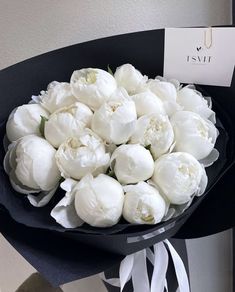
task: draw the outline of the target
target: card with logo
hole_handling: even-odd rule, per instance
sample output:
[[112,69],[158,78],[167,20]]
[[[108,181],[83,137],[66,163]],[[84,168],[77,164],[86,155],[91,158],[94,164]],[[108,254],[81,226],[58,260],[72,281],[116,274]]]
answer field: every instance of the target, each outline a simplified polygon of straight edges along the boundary
[[210,27],[208,28],[166,28],[165,31],[164,67],[164,77],[169,78],[175,78],[184,83],[191,83],[207,85],[225,86],[230,87],[233,75],[235,63],[235,27]]

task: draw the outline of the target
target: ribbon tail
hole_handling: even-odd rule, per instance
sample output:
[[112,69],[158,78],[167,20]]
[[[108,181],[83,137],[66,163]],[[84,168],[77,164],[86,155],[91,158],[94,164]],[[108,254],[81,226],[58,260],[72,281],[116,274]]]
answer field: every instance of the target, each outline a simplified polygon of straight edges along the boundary
[[143,250],[138,252],[134,254],[134,264],[132,272],[133,291],[136,292],[149,292],[150,290],[149,280],[148,276],[146,258],[146,249]]
[[151,292],[164,292],[164,289],[166,281],[166,274],[168,266],[168,253],[163,243],[161,242],[155,245],[154,246],[154,255],[155,253],[154,262],[154,268],[151,283]]
[[120,265],[119,271],[120,285],[120,291],[122,292],[123,289],[126,283],[130,280],[132,273],[132,272],[134,265],[134,254],[132,254],[127,256],[122,260],[122,261]]
[[184,264],[182,260],[174,248],[168,240],[165,240],[164,243],[168,246],[174,265],[177,279],[179,287],[177,291],[180,292],[190,292],[190,287],[188,277]]
[[116,287],[120,287],[120,280],[119,278],[115,278],[107,279],[104,273],[105,272],[103,272],[99,274],[99,276],[101,279],[102,280],[107,283],[111,285]]

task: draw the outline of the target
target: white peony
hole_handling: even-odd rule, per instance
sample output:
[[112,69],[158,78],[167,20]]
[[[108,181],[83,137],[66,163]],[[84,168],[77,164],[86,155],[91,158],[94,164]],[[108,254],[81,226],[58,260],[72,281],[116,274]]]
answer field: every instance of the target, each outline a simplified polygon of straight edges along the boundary
[[175,112],[180,109],[180,107],[177,103],[177,92],[176,88],[173,84],[173,83],[165,81],[162,81],[158,79],[153,79],[155,80],[149,80],[147,84],[147,88],[151,90],[158,98],[160,98],[163,103],[164,108],[169,117],[170,116]]
[[182,152],[176,152],[174,153],[166,154],[160,157],[155,163],[154,175],[153,175],[152,179],[161,190],[163,193],[172,204],[183,204],[190,201],[194,194],[201,195],[205,190],[207,182],[207,179],[205,171],[202,165],[190,154]]
[[85,127],[89,127],[93,113],[87,106],[81,103],[77,102],[68,107],[62,108],[54,113],[50,116],[48,121],[45,122],[45,126],[44,131],[45,137],[54,147],[58,148],[67,138],[72,137],[78,137],[82,132]]
[[87,223],[92,226],[101,227],[107,227],[115,225],[119,220],[122,214],[123,205],[124,199],[124,195],[122,187],[118,181],[104,174],[101,174],[94,178],[90,175],[89,175],[81,179],[81,180],[76,187],[75,200],[75,206],[78,216]]
[[201,93],[194,89],[187,86],[178,91],[177,100],[177,101],[180,105],[184,111],[191,111],[196,113],[200,115],[200,116],[205,119],[212,118],[215,122],[215,113],[212,111],[211,106],[208,102],[202,95]]
[[140,71],[137,70],[133,65],[129,64],[124,64],[116,69],[114,76],[116,80],[119,87],[124,87],[127,91],[131,95],[135,93],[147,82],[148,78],[147,76],[143,76]]
[[157,189],[144,182],[140,182],[136,185],[129,185],[124,187],[125,197],[123,211],[123,215],[126,220],[131,223],[144,224],[156,224],[160,222],[164,216],[166,212],[166,205],[165,201],[159,193]]
[[149,114],[151,115],[146,115],[141,117],[137,120],[136,129],[134,133],[131,138],[130,143],[136,144],[138,143],[146,147],[148,146],[154,158],[155,159],[169,151],[173,143],[174,139],[174,134],[173,129],[167,115]]
[[9,149],[5,157],[4,161],[5,171],[9,174],[12,185],[17,191],[24,194],[51,190],[55,188],[59,182],[60,176],[59,170],[56,164],[55,157],[56,150],[44,139],[34,135],[28,135],[18,140],[9,146]]
[[107,142],[110,143],[119,144],[126,143],[134,132],[137,118],[135,104],[130,98],[124,89],[119,89],[113,94],[111,98],[100,107],[94,114],[92,120],[92,124],[91,129],[95,132]]
[[160,98],[159,98],[153,93],[149,90],[147,90],[131,96],[132,99],[135,103],[137,113],[138,117],[148,114],[154,113],[161,114],[165,114],[165,110],[162,102]]
[[99,108],[104,102],[108,100],[112,93],[116,90],[117,86],[116,82],[113,76],[109,73],[103,70],[94,68],[87,68],[85,69],[81,69],[73,72],[70,82],[73,93],[79,101],[87,105],[94,110]]
[[65,82],[61,82],[53,81],[48,86],[47,91],[42,91],[40,97],[40,101],[41,105],[45,108],[51,113],[52,113],[59,109],[63,107],[67,107],[76,102],[77,100],[72,93],[70,84]]
[[201,160],[207,157],[211,153],[213,149],[218,135],[218,131],[212,122],[204,119],[199,115],[195,113],[188,111],[179,111],[174,114],[171,119],[171,123],[173,127],[175,136],[175,150],[189,153],[193,155],[197,160]]
[[26,104],[21,106],[20,106],[13,110],[8,119],[6,126],[6,130],[7,136],[10,141],[15,141],[18,139],[27,135],[34,134],[40,136],[41,136],[39,127],[40,127],[41,120],[41,116],[43,116],[47,118],[49,114],[43,107],[38,104]]
[[101,139],[90,130],[89,129],[85,129],[82,135],[78,137],[72,137],[68,139],[63,143],[60,146],[56,153],[56,161],[59,168],[63,177],[67,178],[80,179],[84,176],[90,173],[96,175],[106,171],[108,167],[110,159],[110,155],[105,151],[105,146]]
[[115,174],[119,182],[123,184],[138,183],[139,181],[143,181],[149,179],[153,175],[154,167],[154,162],[152,157],[149,151],[142,146],[138,144],[132,144],[127,145],[122,145],[117,148],[113,153],[111,157],[111,164]]

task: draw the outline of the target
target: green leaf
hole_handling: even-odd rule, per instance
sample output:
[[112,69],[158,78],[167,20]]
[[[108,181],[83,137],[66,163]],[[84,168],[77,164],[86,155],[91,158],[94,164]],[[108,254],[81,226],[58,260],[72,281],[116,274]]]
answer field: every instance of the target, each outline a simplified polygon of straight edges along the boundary
[[113,76],[114,76],[114,74],[112,70],[109,65],[109,63],[107,67],[109,73]]
[[114,171],[115,170],[113,170],[109,167],[106,173],[107,175],[111,177],[116,179],[116,177]]
[[144,148],[148,150],[150,151],[151,147],[151,144],[148,145]]
[[41,115],[40,118],[41,116],[41,121],[39,127],[40,132],[43,137],[44,137],[44,134],[45,122],[48,121],[48,117],[47,119],[46,117]]

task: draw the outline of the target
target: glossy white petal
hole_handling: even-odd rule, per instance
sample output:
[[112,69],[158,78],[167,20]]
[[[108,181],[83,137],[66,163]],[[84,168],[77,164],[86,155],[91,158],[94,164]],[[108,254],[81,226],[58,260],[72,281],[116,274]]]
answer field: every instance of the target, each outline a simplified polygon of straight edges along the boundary
[[105,150],[105,146],[101,139],[90,130],[86,128],[83,133],[80,137],[73,137],[68,139],[62,144],[60,146],[56,154],[56,161],[59,168],[63,177],[68,178],[80,179],[84,176],[90,173],[96,175],[100,173],[105,172],[108,167],[110,159],[109,155]]
[[70,82],[73,93],[79,101],[89,106],[93,110],[97,109],[106,101],[107,101],[114,91],[116,90],[117,86],[116,82],[113,76],[109,73],[103,70],[95,68],[87,68],[79,70],[73,72]]
[[72,105],[68,107],[62,108],[52,114],[47,122],[45,122],[45,130],[44,128],[45,137],[54,147],[58,148],[67,138],[72,137],[78,137],[82,132],[84,128],[90,126],[91,120],[93,114],[91,110],[85,105],[81,103],[77,102]]
[[144,182],[140,182],[136,185],[129,185],[124,187],[125,197],[123,211],[123,215],[126,220],[131,223],[144,224],[156,224],[160,222],[163,218],[165,214],[166,210],[166,204],[164,200],[160,194],[159,194],[158,190],[148,184]]
[[218,135],[218,131],[212,122],[204,119],[199,115],[195,113],[188,111],[179,111],[173,115],[171,119],[171,123],[173,127],[175,136],[175,150],[189,153],[193,155],[197,160],[201,160],[205,158],[210,154],[213,149]]
[[[70,106],[71,105],[77,101],[77,100],[72,93],[70,84],[65,82],[59,82],[53,81],[55,82],[51,82],[48,86],[47,91],[42,91],[40,97],[40,101],[41,105],[45,108],[51,113],[52,113],[61,108]],[[38,99],[35,100],[38,101]]]
[[90,175],[86,176],[80,181],[76,187],[75,200],[75,207],[78,215],[84,221],[92,226],[101,227],[107,227],[115,225],[119,220],[121,216],[122,212],[124,199],[124,195],[122,187],[118,181],[104,174],[101,174],[95,178]]
[[135,144],[139,143],[145,147],[148,146],[155,160],[156,159],[163,154],[167,153],[170,149],[171,145],[173,144],[174,138],[174,134],[173,129],[167,115],[150,114],[152,115],[146,115],[141,117],[137,120],[136,129],[134,133],[131,138],[131,143]]
[[26,104],[21,106],[20,106],[13,110],[8,119],[6,126],[6,130],[7,136],[10,141],[15,141],[18,139],[27,135],[34,134],[40,136],[41,136],[39,128],[41,121],[41,116],[49,117],[49,114],[41,105],[37,104]]
[[154,167],[154,162],[152,157],[149,151],[142,146],[138,144],[130,144],[128,145],[122,145],[117,148],[113,153],[111,159],[111,164],[114,170],[114,172],[119,182],[123,184],[137,183],[149,179],[153,175]]
[[139,93],[131,96],[132,100],[135,102],[136,110],[138,117],[149,114],[154,113],[161,114],[165,114],[165,110],[162,102],[160,98],[159,98],[153,93],[149,90],[145,90],[147,91],[141,92]]
[[147,76],[143,76],[140,71],[137,70],[133,65],[129,64],[124,64],[116,69],[116,71],[114,75],[115,78],[119,87],[124,87],[127,91],[129,94],[133,94],[137,92],[138,92],[139,88],[140,88],[147,82],[148,78]]
[[93,115],[91,129],[96,133],[108,143],[113,143],[118,145],[127,142],[132,134],[134,133],[137,117],[135,104],[128,96],[124,89],[119,89],[112,96],[109,101],[103,104]]
[[155,163],[154,175],[153,175],[152,179],[172,204],[180,205],[188,202],[192,199],[193,195],[198,194],[205,190],[205,186],[207,182],[205,179],[205,171],[202,165],[191,155],[187,153],[181,152],[176,152],[174,153],[166,154],[159,158]]

